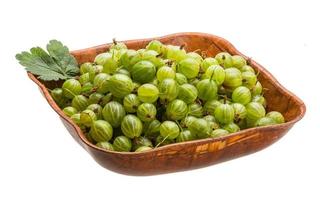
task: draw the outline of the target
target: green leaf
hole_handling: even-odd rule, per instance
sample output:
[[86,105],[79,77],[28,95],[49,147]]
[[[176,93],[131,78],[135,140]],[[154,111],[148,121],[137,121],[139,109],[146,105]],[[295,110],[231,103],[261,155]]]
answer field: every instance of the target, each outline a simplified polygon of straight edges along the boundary
[[65,46],[60,42],[56,40],[51,40],[47,46],[47,50],[49,53],[51,57],[52,57],[58,62],[59,66],[62,66],[67,74],[72,75],[77,75],[79,72],[78,64],[76,60],[69,52],[68,48]]
[[22,66],[25,66],[25,69],[33,74],[38,75],[38,79],[39,78],[46,81],[54,80],[65,79],[71,78],[77,75],[79,71],[78,65],[76,60],[69,52],[68,48],[60,42],[56,40],[51,40],[47,46],[48,53],[39,47],[35,47],[30,49],[30,53],[25,51],[21,53],[16,55],[16,58]]

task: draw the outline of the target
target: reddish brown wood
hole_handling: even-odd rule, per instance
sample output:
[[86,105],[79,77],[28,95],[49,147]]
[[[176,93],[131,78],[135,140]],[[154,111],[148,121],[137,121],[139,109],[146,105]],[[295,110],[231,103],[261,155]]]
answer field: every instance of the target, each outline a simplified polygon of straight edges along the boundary
[[[265,90],[265,96],[268,102],[268,110],[277,110],[284,114],[286,121],[284,124],[248,129],[223,137],[215,139],[205,139],[181,143],[172,144],[149,151],[137,153],[126,153],[106,151],[97,147],[89,142],[79,128],[64,114],[51,97],[47,89],[61,85],[61,83],[49,82],[42,82],[30,73],[27,74],[38,86],[50,105],[59,115],[62,121],[72,136],[99,164],[108,169],[120,173],[130,175],[150,175],[167,173],[193,169],[215,164],[249,154],[265,148],[278,140],[298,121],[304,116],[306,108],[303,102],[297,97],[286,89],[264,68],[256,62],[251,59],[251,66],[260,72],[259,79],[263,86],[269,90]],[[232,54],[244,55],[239,52],[234,46],[224,39],[213,35],[201,33],[179,33],[157,38],[124,41],[128,47],[133,49],[144,48],[149,41],[153,39],[157,39],[166,44],[185,45],[186,51],[194,51],[198,49],[208,56],[213,56],[221,51],[226,51]],[[92,61],[96,55],[107,50],[110,44],[105,44],[99,46],[71,52],[80,63]]]

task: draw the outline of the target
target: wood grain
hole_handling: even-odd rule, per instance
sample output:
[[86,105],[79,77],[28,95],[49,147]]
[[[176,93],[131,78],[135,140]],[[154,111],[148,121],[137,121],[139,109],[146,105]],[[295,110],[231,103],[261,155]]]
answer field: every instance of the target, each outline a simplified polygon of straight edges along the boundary
[[[268,104],[268,110],[274,110],[282,112],[286,120],[284,124],[248,129],[223,137],[215,139],[205,139],[167,145],[150,151],[137,153],[133,152],[128,153],[107,151],[97,147],[89,142],[77,125],[76,125],[64,114],[51,97],[47,88],[53,88],[61,85],[61,82],[42,82],[30,73],[28,75],[39,87],[43,95],[51,106],[58,114],[71,135],[100,165],[110,170],[120,173],[130,175],[153,175],[188,170],[208,166],[256,152],[272,144],[285,135],[292,126],[304,116],[306,109],[304,103],[292,93],[286,89],[263,67],[251,59],[251,65],[255,70],[260,72],[258,79],[266,89],[265,94]],[[235,49],[235,47],[223,38],[208,34],[200,33],[178,33],[162,37],[146,39],[124,41],[129,48],[137,49],[145,47],[147,43],[153,39],[157,39],[166,44],[185,45],[186,51],[193,51],[197,50],[208,56],[213,56],[222,51],[226,51],[233,55],[236,54],[249,58]],[[72,53],[80,63],[93,61],[96,55],[105,51],[109,48],[111,44],[105,44],[95,47],[74,51]]]

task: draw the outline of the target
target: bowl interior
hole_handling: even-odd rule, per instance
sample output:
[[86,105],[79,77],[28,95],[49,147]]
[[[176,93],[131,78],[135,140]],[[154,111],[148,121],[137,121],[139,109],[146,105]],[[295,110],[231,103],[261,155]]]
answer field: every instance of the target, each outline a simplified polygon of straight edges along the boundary
[[[281,112],[284,116],[287,122],[301,118],[304,112],[303,103],[296,97],[280,85],[273,76],[260,65],[251,59],[250,64],[255,70],[260,72],[258,78],[265,89],[264,91],[264,95],[267,101],[267,111],[273,110]],[[166,44],[178,45],[179,46],[183,45],[187,52],[196,51],[208,57],[213,56],[222,51],[226,51],[233,55],[241,55],[247,58],[249,58],[239,52],[227,41],[219,37],[205,34],[190,33],[188,34],[175,34],[159,38],[155,38]],[[107,44],[85,49],[72,52],[79,64],[86,62],[92,62],[97,54],[104,52],[109,48],[110,44]],[[123,42],[130,48],[135,49],[144,48],[152,39],[131,40]],[[58,82],[42,82],[46,87],[51,89],[57,87],[61,87],[62,81]]]

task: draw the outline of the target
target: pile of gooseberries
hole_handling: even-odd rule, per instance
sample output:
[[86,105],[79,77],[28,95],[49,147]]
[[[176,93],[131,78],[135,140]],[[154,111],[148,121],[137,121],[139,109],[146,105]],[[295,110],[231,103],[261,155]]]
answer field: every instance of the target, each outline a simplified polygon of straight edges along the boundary
[[98,147],[109,151],[136,152],[147,151],[157,147],[177,142],[184,142],[198,139],[222,137],[246,128],[279,124],[286,121],[280,112],[274,111],[266,112],[267,102],[263,95],[263,87],[257,78],[257,74],[246,59],[238,55],[231,55],[226,52],[221,52],[213,57],[204,57],[195,52],[187,52],[183,47],[163,44],[159,41],[153,40],[143,49],[136,50],[128,49],[124,43],[116,42],[105,52],[96,56],[94,62],[81,63],[79,76],[65,81],[60,88],[51,89],[51,94],[56,103],[62,108],[64,113],[74,121],[82,130],[88,140]]

